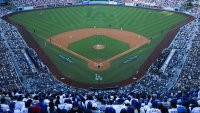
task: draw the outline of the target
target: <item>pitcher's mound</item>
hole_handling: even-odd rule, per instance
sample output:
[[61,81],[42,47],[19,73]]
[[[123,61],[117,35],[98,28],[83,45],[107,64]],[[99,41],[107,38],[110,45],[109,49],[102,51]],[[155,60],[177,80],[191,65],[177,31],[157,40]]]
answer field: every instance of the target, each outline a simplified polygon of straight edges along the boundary
[[104,45],[100,44],[96,44],[98,45],[94,45],[93,48],[93,49],[97,50],[101,50],[104,49]]

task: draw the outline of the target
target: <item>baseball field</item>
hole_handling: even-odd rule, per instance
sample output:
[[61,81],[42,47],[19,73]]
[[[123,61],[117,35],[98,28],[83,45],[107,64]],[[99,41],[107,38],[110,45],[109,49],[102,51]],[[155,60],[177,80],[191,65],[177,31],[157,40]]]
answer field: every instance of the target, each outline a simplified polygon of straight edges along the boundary
[[149,56],[164,38],[169,31],[178,25],[186,21],[187,18],[183,15],[172,12],[125,7],[115,6],[93,5],[84,6],[60,8],[40,10],[19,13],[10,17],[11,20],[25,27],[30,32],[34,39],[48,56],[56,67],[60,72],[62,78],[70,78],[70,79],[81,83],[96,84],[108,84],[121,81],[134,76],[138,71],[141,66]]

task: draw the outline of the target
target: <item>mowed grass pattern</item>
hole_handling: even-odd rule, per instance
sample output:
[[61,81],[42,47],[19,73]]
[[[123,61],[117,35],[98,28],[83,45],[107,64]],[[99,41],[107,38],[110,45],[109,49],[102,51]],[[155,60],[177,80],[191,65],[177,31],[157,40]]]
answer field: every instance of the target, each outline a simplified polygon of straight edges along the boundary
[[[129,44],[112,38],[106,36],[100,35],[93,35],[93,36],[80,40],[69,45],[68,48],[69,49],[83,56],[92,60],[96,60],[98,59],[105,60],[110,58],[125,51],[129,49]],[[97,45],[98,44],[103,45],[104,47],[104,49],[100,50],[96,50],[92,47],[95,45]]]
[[[95,71],[88,69],[86,62],[82,60],[51,44],[47,43],[47,46],[44,44],[48,38],[60,33],[72,30],[84,28],[92,28],[95,26],[98,28],[108,28],[121,29],[137,33],[151,39],[151,44],[142,47],[113,61],[110,65],[109,69],[105,71],[98,72],[103,78],[100,84],[106,83],[110,83],[120,81],[125,79],[131,76],[136,73],[139,68],[144,62],[154,49],[162,40],[166,34],[168,32],[177,25],[185,21],[186,19],[184,16],[171,12],[143,9],[132,8],[115,6],[98,6],[92,5],[90,6],[84,6],[52,9],[21,13],[13,16],[10,19],[26,27],[29,32],[34,36],[34,38],[49,56],[53,62],[58,68],[62,72],[63,76],[66,76],[77,81],[87,83],[99,83],[95,79]],[[58,55],[61,54],[70,57],[76,63],[72,65],[59,59]],[[138,59],[133,62],[126,64],[121,64],[125,60],[132,55],[139,55]],[[33,31],[37,31],[34,33]]]

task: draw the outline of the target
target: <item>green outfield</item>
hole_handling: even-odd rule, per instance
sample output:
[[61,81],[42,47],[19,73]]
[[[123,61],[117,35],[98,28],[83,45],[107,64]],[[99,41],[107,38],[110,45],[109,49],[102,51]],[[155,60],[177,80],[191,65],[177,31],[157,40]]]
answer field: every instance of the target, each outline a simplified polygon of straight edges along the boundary
[[[33,35],[34,39],[46,53],[64,76],[66,76],[76,81],[87,83],[92,83],[96,84],[100,82],[95,80],[95,73],[99,74],[103,79],[100,84],[116,82],[123,80],[127,78],[136,73],[136,72],[144,62],[154,49],[163,39],[166,34],[173,28],[177,25],[185,21],[187,19],[182,15],[171,12],[164,11],[143,9],[114,6],[90,5],[92,6],[82,6],[65,8],[61,8],[42,10],[35,11],[29,12],[23,12],[16,15],[10,17],[10,19],[26,27],[29,32]],[[111,62],[110,67],[108,70],[97,72],[89,69],[86,62],[83,60],[70,54],[63,50],[49,43],[45,44],[46,40],[51,37],[58,34],[68,31],[84,28],[92,28],[95,26],[98,28],[109,28],[118,29],[122,28],[128,31],[143,35],[151,40],[151,43],[143,46]],[[83,43],[87,45],[87,47],[92,47],[89,45],[95,43],[95,40],[81,40],[84,42],[78,42],[73,45],[70,45],[69,48],[89,58],[94,59],[98,56],[99,58],[106,59],[116,54],[120,51],[123,51],[130,48],[124,43],[118,42],[113,42],[109,38],[105,38],[104,44],[112,42],[115,46],[114,48],[108,48],[111,52],[105,51],[101,53],[94,51],[86,49],[81,46]],[[72,64],[65,62],[58,57],[59,55],[63,55],[69,57],[76,63]],[[125,64],[121,63],[131,56],[135,56],[136,54],[138,57],[137,59],[131,62]],[[117,46],[117,43],[121,43],[123,46]],[[93,56],[89,53],[93,53],[96,55]],[[113,52],[115,48],[118,52]]]
[[[127,50],[130,49],[129,45],[126,43],[112,38],[101,35],[96,35],[83,39],[74,43],[70,44],[68,48],[69,49],[83,56],[92,60],[101,59],[101,60],[105,60],[110,58]],[[104,49],[100,50],[96,50],[92,47],[95,45],[98,45],[96,44],[100,44],[104,46]]]

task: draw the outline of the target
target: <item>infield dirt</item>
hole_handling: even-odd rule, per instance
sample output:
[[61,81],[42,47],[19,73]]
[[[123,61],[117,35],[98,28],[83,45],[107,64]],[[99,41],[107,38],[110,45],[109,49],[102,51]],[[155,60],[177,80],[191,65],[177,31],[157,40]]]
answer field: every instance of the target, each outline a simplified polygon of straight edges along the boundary
[[[88,62],[88,67],[93,70],[98,71],[100,71],[108,69],[109,67],[110,62],[132,51],[150,42],[150,40],[149,39],[135,33],[122,30],[106,28],[88,28],[86,29],[82,29],[71,31],[66,32],[56,35],[51,38],[48,39],[48,41],[56,46],[61,48],[65,50],[71,54],[84,60],[87,62]],[[114,56],[113,57],[103,61],[102,59],[101,62],[97,61],[91,60],[79,54],[72,51],[67,48],[69,44],[73,43],[82,39],[87,38],[92,36],[95,35],[102,35],[110,37],[129,44],[130,48],[130,49],[119,54]],[[100,63],[102,64],[101,67],[96,66]]]

